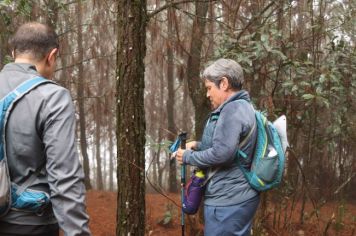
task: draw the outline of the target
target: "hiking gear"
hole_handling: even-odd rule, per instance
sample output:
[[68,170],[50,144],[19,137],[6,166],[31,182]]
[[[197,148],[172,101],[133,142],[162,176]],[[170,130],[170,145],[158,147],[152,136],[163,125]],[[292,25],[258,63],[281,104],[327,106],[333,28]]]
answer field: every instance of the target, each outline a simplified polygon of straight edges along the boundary
[[267,191],[279,185],[283,176],[285,158],[280,136],[277,131],[274,125],[270,122],[267,119],[261,112],[255,110],[258,134],[252,164],[250,168],[246,168],[241,164],[241,160],[247,157],[245,153],[238,149],[236,160],[249,183],[256,191]]
[[[49,205],[39,214],[11,209],[5,216],[1,217],[0,221],[20,225],[48,225],[58,222],[65,235],[90,235],[88,224],[88,217],[85,207],[85,193],[83,169],[78,156],[75,133],[75,126],[76,120],[75,107],[69,90],[55,83],[48,83],[37,87],[21,99],[12,110],[6,126],[6,144],[7,164],[11,175],[11,181],[21,186],[28,179],[46,162],[45,168],[28,188],[43,191],[51,196]],[[0,98],[5,96],[23,82],[34,77],[40,76],[34,65],[26,63],[8,63],[0,73]]]
[[[254,111],[251,105],[241,99],[249,100],[248,92],[241,90],[232,95],[228,100],[217,109],[211,112],[209,122],[206,123],[202,137],[195,150],[185,150],[182,161],[186,164],[195,166],[205,171],[211,167],[215,168],[220,166],[220,169],[209,181],[206,186],[204,196],[204,204],[216,206],[226,206],[235,205],[245,201],[257,195],[259,193],[250,186],[235,159],[235,154],[241,141],[246,137],[256,121]],[[248,154],[248,158],[243,162],[250,167],[252,160],[253,152],[257,137],[257,128],[251,135],[246,144],[241,150]],[[217,115],[218,119],[212,118]],[[206,176],[210,173],[206,171]]]
[[[186,213],[187,214],[195,214],[197,211],[204,193],[205,186],[205,175],[203,171],[201,170],[194,170],[194,171],[191,177],[186,185],[181,189],[184,190],[181,197],[182,203],[182,212]],[[181,145],[182,141],[182,139],[181,134],[169,148],[171,153],[175,153],[178,149],[179,145]],[[184,176],[184,180],[180,181],[185,183],[185,170],[182,170],[182,175],[181,173],[182,179]],[[184,166],[183,164],[182,167]]]
[[241,235],[245,236],[250,235],[251,228],[253,223],[253,218],[257,210],[259,203],[260,196],[258,195],[254,197],[243,202],[239,204],[228,206],[216,206],[204,205],[204,219],[205,223],[204,230],[204,236],[229,235]]
[[[198,211],[202,197],[203,197],[205,189],[205,186],[212,177],[219,171],[220,167],[218,167],[213,170],[208,171],[208,175],[205,179],[205,175],[203,171],[198,169],[194,172],[192,176],[188,182],[185,189],[185,198],[183,204],[183,211],[187,214],[194,214]],[[254,124],[248,134],[244,139],[239,145],[240,150],[245,145],[253,133],[255,129],[256,125]],[[213,117],[211,118],[213,119],[217,119],[217,116]]]
[[185,194],[183,203],[182,207],[183,211],[187,214],[195,214],[198,210],[202,199],[204,194],[205,187],[204,182],[205,184],[205,175],[203,171],[201,170],[195,170],[192,175],[185,188]]
[[[49,203],[49,196],[42,192],[36,191],[32,191],[25,189],[36,179],[32,177],[27,180],[22,186],[18,186],[11,182],[7,164],[6,145],[5,135],[7,120],[14,104],[30,91],[41,84],[52,82],[41,77],[35,77],[35,78],[27,80],[21,84],[14,90],[0,100],[0,135],[1,139],[0,144],[0,217],[5,215],[9,210],[12,207],[16,209],[22,209],[35,212],[40,210]],[[39,174],[40,170],[37,170],[34,176]]]
[[[186,168],[185,164],[182,164],[181,167],[181,200],[182,206],[183,206],[184,202],[184,191],[186,182],[185,178],[186,172]],[[180,148],[182,149],[186,149],[186,147],[187,133],[183,132],[184,133],[179,134],[180,144]],[[182,236],[186,235],[185,234],[185,219],[183,207],[182,208],[181,213],[181,218]]]
[[287,116],[283,115],[281,116],[273,122],[273,124],[275,127],[278,133],[281,140],[282,147],[284,154],[286,151],[287,147],[289,147],[289,145],[287,137],[287,126],[286,117]]

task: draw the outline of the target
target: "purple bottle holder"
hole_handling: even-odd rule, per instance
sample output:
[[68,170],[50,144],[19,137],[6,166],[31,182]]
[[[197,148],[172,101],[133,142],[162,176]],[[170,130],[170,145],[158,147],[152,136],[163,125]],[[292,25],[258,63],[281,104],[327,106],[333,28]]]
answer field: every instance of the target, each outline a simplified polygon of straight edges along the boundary
[[205,186],[203,186],[205,179],[206,178],[203,178],[197,177],[194,173],[188,182],[185,189],[185,197],[183,202],[183,206],[182,206],[184,213],[191,215],[196,213],[198,210],[205,190]]

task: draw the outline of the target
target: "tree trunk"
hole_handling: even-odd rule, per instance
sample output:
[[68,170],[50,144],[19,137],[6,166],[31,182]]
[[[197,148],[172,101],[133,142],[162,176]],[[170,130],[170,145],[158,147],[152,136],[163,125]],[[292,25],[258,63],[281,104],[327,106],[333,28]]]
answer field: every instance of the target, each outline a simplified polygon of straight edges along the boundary
[[[173,142],[175,138],[176,128],[175,130],[174,113],[175,100],[174,87],[174,83],[175,79],[174,74],[174,68],[173,43],[173,39],[174,35],[173,30],[173,24],[174,10],[172,7],[168,9],[168,29],[167,52],[167,78],[168,96],[166,106],[167,110],[168,126],[169,135],[168,133],[168,140]],[[176,171],[176,161],[169,161],[169,192],[178,192],[177,184]]]
[[[206,24],[206,17],[208,10],[209,6],[209,2],[201,2],[195,1],[196,12],[195,17],[192,28],[191,38],[190,49],[187,66],[187,80],[189,91],[190,96],[192,100],[194,106],[195,120],[195,135],[196,139],[201,138],[206,118],[210,111],[210,105],[206,96],[206,92],[205,87],[203,83],[200,78],[201,58],[205,26]],[[191,224],[189,229],[190,235],[196,235],[199,231],[197,224]],[[200,221],[203,217],[203,211],[199,211],[199,215]],[[195,221],[192,217],[189,220]]]
[[58,1],[54,0],[50,0],[46,2],[45,3],[45,7],[44,11],[46,19],[46,24],[50,26],[52,29],[56,29],[58,18],[58,9],[60,9],[58,5]]
[[206,25],[206,17],[208,9],[209,3],[207,2],[198,2],[197,0],[196,4],[196,15],[193,23],[191,40],[190,49],[187,66],[187,76],[190,96],[192,100],[194,106],[195,112],[195,137],[200,138],[203,130],[207,115],[210,110],[210,106],[206,97],[206,93],[204,85],[200,79],[201,58],[203,42],[205,25]]
[[[101,151],[100,153],[101,145],[101,120],[100,118],[101,114],[100,103],[99,99],[97,99],[96,104],[96,110],[95,114],[96,118],[96,122],[95,127],[96,125],[95,134],[95,146],[96,154],[97,172],[97,176],[96,174],[97,180],[97,189],[99,190],[103,190],[103,179],[102,175],[101,158]],[[101,87],[100,84],[99,87]]]
[[90,177],[90,173],[89,160],[87,151],[86,128],[85,112],[84,103],[84,81],[83,64],[81,63],[83,60],[83,50],[82,27],[81,28],[82,21],[82,8],[81,1],[78,1],[77,9],[77,27],[78,31],[77,32],[78,54],[78,62],[80,62],[78,66],[78,77],[77,82],[78,80],[77,91],[78,102],[79,114],[80,138],[80,145],[81,151],[83,158],[83,166],[85,177],[84,182],[86,189],[91,189]]
[[113,183],[114,164],[115,159],[114,161],[113,148],[113,137],[112,128],[113,130],[112,123],[113,123],[112,119],[109,119],[108,129],[109,137],[109,190],[112,191],[114,190]]
[[126,0],[119,0],[117,11],[117,82],[116,86],[117,96],[117,126],[118,168],[117,176],[118,180],[117,221],[117,235],[136,235],[140,236],[145,234],[145,175],[144,171],[145,165],[145,128],[144,93],[144,59],[146,52],[145,40],[146,38],[146,23],[147,19],[146,0],[140,0],[132,1]]

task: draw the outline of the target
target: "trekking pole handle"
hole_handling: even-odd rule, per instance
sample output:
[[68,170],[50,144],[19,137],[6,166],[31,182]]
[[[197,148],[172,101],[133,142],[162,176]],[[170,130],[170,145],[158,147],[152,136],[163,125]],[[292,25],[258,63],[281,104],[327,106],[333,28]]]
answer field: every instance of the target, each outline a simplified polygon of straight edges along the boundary
[[[181,140],[180,147],[182,149],[186,149],[186,148],[187,133],[183,132],[179,134],[180,142]],[[185,179],[185,166],[186,165],[182,164],[181,171],[181,184],[184,186],[186,182]]]
[[187,133],[185,132],[183,132],[179,134],[180,142],[181,140],[180,147],[181,149],[185,149],[186,147]]

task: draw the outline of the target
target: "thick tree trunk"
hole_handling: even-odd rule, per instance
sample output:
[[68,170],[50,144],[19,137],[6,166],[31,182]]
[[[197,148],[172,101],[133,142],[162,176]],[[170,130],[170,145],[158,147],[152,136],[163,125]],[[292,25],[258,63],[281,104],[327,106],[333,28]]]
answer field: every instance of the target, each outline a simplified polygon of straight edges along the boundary
[[139,236],[145,234],[145,154],[144,150],[145,142],[145,128],[144,95],[144,59],[146,52],[145,40],[146,36],[146,23],[147,19],[146,0],[140,0],[132,1],[128,0],[119,0],[117,11],[117,77],[117,123],[118,173],[117,171],[118,183],[117,216],[117,235],[135,235]]
[[198,139],[201,137],[207,115],[210,110],[210,106],[206,97],[206,93],[204,85],[200,78],[201,58],[203,42],[205,25],[206,25],[206,17],[208,9],[209,3],[207,2],[200,2],[196,1],[196,15],[193,24],[191,38],[190,50],[188,59],[187,72],[187,76],[190,96],[192,100],[194,106],[195,112],[195,135]]
[[[89,160],[87,151],[86,128],[85,114],[84,101],[84,81],[83,64],[79,62],[78,69],[78,77],[77,94],[78,100],[79,116],[80,138],[80,144],[81,152],[83,159],[83,166],[85,177],[84,181],[86,189],[91,189],[90,177],[90,173]],[[77,29],[78,29],[77,33],[78,53],[78,62],[83,61],[83,43],[81,27],[82,21],[82,12],[81,1],[78,1],[77,10]]]

